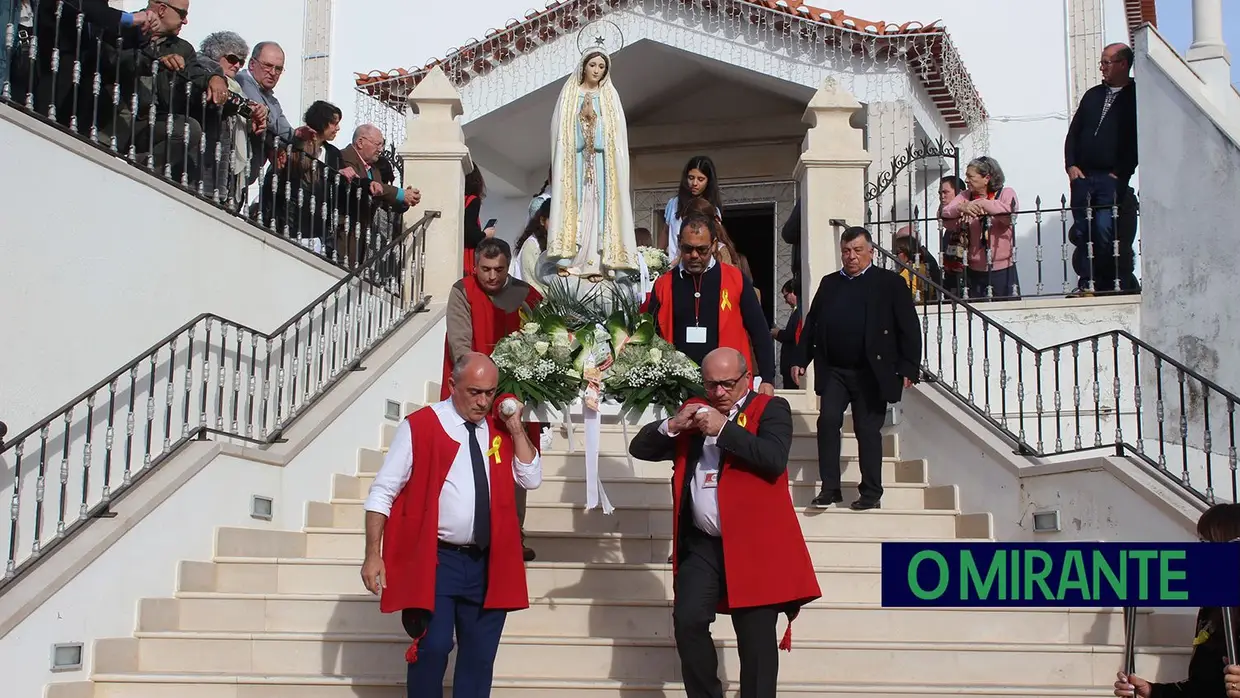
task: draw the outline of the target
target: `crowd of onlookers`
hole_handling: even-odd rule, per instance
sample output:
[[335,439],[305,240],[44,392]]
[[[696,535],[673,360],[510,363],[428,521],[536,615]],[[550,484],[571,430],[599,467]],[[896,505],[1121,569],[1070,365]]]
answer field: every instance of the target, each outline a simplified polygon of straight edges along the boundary
[[[1137,142],[1135,84],[1130,75],[1134,53],[1124,44],[1112,44],[1105,49],[1099,61],[1103,82],[1085,93],[1073,117],[1064,142],[1064,167],[1070,183],[1070,205],[1073,220],[1065,241],[1073,246],[1071,262],[1077,280],[1071,297],[1140,291],[1135,272],[1135,244],[1137,229],[1137,200],[1130,181],[1137,167]],[[910,225],[895,232],[891,252],[903,263],[919,273],[902,272],[918,300],[932,300],[935,289],[922,279],[930,280],[957,296],[976,300],[1021,298],[1021,285],[1016,265],[1016,220],[1023,211],[1018,196],[995,157],[982,156],[969,161],[961,177],[952,173],[939,179],[939,205],[932,224],[925,227],[943,230],[938,256],[929,252]]]
[[143,10],[126,12],[110,7],[105,0],[0,0],[0,19],[7,30],[0,66],[8,98],[198,193],[341,262],[354,266],[377,241],[374,222],[379,209],[399,213],[419,202],[418,190],[396,186],[397,172],[381,131],[369,123],[358,127],[343,150],[331,144],[340,130],[341,109],[318,100],[308,107],[299,126],[295,127],[274,92],[285,70],[286,54],[279,44],[265,40],[252,44],[233,31],[218,31],[205,37],[197,49],[180,36],[190,17],[190,0],[151,0]]

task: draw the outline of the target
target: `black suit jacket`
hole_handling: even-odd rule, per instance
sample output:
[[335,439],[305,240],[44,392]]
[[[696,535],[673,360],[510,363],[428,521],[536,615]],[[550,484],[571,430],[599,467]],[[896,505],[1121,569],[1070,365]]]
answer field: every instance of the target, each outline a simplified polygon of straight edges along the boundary
[[[865,274],[872,274],[867,301],[864,343],[867,365],[877,382],[881,397],[888,403],[900,402],[905,377],[914,382],[919,380],[922,354],[922,340],[919,322],[909,287],[897,273],[873,265]],[[798,346],[796,366],[805,367],[816,360],[818,368],[815,378],[815,391],[822,394],[826,372],[825,346],[828,336],[828,318],[822,316],[832,293],[836,293],[842,284],[851,282],[838,271],[822,278],[804,321],[801,340]]]
[[[756,434],[751,433],[733,421],[726,423],[717,440],[718,447],[732,456],[733,465],[747,470],[773,483],[786,470],[793,437],[793,423],[789,404],[783,397],[772,397],[763,412]],[[674,460],[676,439],[663,435],[659,430],[662,420],[646,424],[630,443],[629,451],[632,456],[640,460],[656,462]],[[705,437],[695,432],[690,446],[683,486],[687,489],[693,480]],[[742,404],[742,412],[756,396],[752,391]],[[685,516],[691,508],[682,508],[681,516]]]

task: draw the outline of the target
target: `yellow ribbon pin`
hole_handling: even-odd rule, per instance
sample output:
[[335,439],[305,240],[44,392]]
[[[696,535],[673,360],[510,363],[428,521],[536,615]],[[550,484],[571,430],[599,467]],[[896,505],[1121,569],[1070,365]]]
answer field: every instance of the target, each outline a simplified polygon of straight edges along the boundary
[[740,427],[745,428],[747,425],[747,418],[745,413],[740,413],[737,418],[736,422]]
[[732,304],[730,300],[728,288],[721,291],[721,295],[720,310],[723,311],[729,310],[732,308]]
[[497,435],[492,439],[491,448],[483,456],[493,458],[493,464],[498,466],[500,463],[500,457],[499,457],[501,441],[501,437]]

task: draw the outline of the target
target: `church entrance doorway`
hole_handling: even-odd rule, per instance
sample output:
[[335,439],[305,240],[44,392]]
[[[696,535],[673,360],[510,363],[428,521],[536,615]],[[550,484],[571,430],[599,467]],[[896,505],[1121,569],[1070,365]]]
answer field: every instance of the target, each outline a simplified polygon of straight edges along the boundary
[[773,325],[778,308],[774,305],[778,294],[776,259],[776,215],[774,203],[755,203],[751,204],[725,205],[723,213],[723,224],[739,253],[747,259],[752,276],[754,287],[759,296],[768,325]]

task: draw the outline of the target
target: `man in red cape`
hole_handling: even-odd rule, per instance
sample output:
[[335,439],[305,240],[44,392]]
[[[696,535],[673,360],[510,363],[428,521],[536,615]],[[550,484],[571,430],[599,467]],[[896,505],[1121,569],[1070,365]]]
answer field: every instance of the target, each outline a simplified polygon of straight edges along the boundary
[[485,698],[490,695],[494,662],[508,611],[528,608],[528,595],[514,492],[516,485],[533,490],[541,484],[541,462],[521,419],[522,405],[500,422],[491,411],[497,392],[498,370],[487,355],[472,352],[460,358],[450,381],[451,398],[414,412],[397,431],[365,502],[366,553],[361,572],[366,589],[381,596],[380,608],[383,613],[401,612],[405,629],[414,640],[406,654],[408,666],[407,690],[410,698],[443,698],[443,681],[455,637],[457,652],[453,688],[453,698]]
[[715,217],[690,214],[682,221],[680,235],[680,263],[657,278],[641,309],[654,317],[657,334],[700,365],[707,352],[716,347],[734,348],[745,357],[746,365],[753,368],[754,377],[762,379],[757,391],[773,397],[776,372],[774,344],[762,306],[752,284],[736,266],[718,261],[715,256],[719,236]]
[[[447,303],[447,326],[440,400],[446,400],[449,395],[449,379],[455,362],[466,353],[478,352],[490,355],[499,341],[521,328],[521,313],[535,307],[543,298],[531,285],[508,275],[512,255],[509,244],[500,238],[488,237],[479,242],[474,252],[474,271],[454,284]],[[518,513],[522,529],[523,560],[531,562],[535,557],[534,551],[524,545],[524,525],[527,495],[524,489],[517,488],[516,493]],[[541,423],[529,422],[526,427],[532,442],[539,448],[541,437]]]
[[[786,400],[750,391],[751,373],[739,350],[721,347],[709,353],[701,364],[707,400],[690,399],[673,418],[646,425],[630,444],[630,455],[644,461],[673,460],[673,518],[674,631],[687,698],[723,698],[718,659],[710,630],[717,612],[731,614],[740,656],[740,698],[776,698],[779,648],[791,648],[791,622],[803,605],[822,596],[792,501],[787,470],[793,431],[791,409]],[[775,643],[778,614],[787,613],[790,623],[781,643]]]

